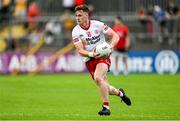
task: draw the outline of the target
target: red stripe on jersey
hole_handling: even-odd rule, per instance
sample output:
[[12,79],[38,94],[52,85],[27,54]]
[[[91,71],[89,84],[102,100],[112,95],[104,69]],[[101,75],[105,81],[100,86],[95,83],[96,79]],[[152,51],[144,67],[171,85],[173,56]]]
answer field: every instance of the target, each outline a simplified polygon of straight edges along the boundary
[[75,38],[71,40],[73,41],[71,42],[75,43],[79,41],[78,38]]

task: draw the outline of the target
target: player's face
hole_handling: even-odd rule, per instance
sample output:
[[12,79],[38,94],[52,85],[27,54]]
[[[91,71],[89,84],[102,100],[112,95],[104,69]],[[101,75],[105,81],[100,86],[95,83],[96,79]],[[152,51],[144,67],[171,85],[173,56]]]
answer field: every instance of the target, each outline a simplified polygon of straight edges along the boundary
[[122,22],[120,20],[116,18],[114,21],[115,25],[122,25]]
[[80,11],[76,11],[75,16],[76,14],[76,20],[77,24],[82,25],[87,21],[88,15],[87,13],[81,10]]
[[118,25],[119,24],[119,20],[117,19],[114,20],[115,25]]

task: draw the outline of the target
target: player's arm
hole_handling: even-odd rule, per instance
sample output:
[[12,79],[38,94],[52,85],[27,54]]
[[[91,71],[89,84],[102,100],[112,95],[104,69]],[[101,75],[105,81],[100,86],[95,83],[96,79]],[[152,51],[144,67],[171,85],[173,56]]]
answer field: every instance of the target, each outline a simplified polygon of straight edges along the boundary
[[95,57],[99,55],[100,54],[93,51],[91,52],[85,50],[82,42],[78,42],[80,43],[75,44],[75,47],[80,55],[86,57]]
[[114,32],[110,27],[106,33],[106,36],[107,34],[110,38],[110,44],[113,49],[114,47],[117,43],[118,43],[119,39],[118,33],[117,35],[116,32]]
[[126,42],[125,47],[128,49],[130,46],[130,40],[129,31],[127,31]]
[[82,42],[78,42],[80,43],[75,44],[75,47],[80,55],[85,57],[89,57],[93,56],[93,52],[91,52],[84,50],[84,47]]

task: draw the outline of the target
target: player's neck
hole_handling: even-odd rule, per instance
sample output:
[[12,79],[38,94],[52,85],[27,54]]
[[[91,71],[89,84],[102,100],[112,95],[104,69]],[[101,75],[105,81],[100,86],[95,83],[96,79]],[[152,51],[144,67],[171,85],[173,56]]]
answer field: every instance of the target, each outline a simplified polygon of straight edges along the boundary
[[122,26],[123,26],[123,23],[120,22],[119,25]]
[[90,20],[88,18],[87,21],[86,20],[83,24],[79,25],[82,26],[80,27],[86,30],[88,30],[90,26]]
[[124,25],[122,24],[117,24],[117,26],[121,26],[120,27]]

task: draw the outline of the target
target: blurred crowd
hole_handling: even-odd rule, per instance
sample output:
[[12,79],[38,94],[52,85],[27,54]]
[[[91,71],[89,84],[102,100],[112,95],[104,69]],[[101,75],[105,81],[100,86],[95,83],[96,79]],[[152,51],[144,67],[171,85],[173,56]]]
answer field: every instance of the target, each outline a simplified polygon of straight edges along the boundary
[[[61,0],[61,6],[57,6],[63,8],[62,12],[55,16],[48,16],[44,15],[44,12],[41,6],[37,0],[1,0],[0,9],[0,52],[9,51],[17,51],[17,52],[21,51],[25,52],[37,44],[38,42],[43,40],[44,42],[43,46],[46,46],[48,49],[61,48],[70,42],[71,42],[71,33],[72,29],[75,25],[74,7],[78,5],[85,4],[89,6],[91,16],[95,16],[95,8],[93,4],[88,0]],[[142,27],[142,32],[147,33],[159,33],[164,36],[159,36],[158,42],[161,42],[165,39],[161,37],[169,38],[169,36],[174,30],[174,26],[176,26],[175,21],[180,18],[180,12],[178,6],[170,2],[166,9],[162,9],[161,7],[157,5],[151,6],[147,8],[143,7],[143,6],[137,9],[136,13],[138,17],[140,23]],[[44,0],[38,0],[42,3]],[[171,45],[171,39],[168,39]],[[154,29],[158,27],[158,29]],[[118,15],[113,15],[116,16]]]
[[[161,44],[165,39],[165,38],[169,38],[170,36],[174,31],[175,26],[178,24],[175,22],[180,20],[180,13],[179,6],[175,5],[174,2],[169,2],[169,4],[164,11],[159,5],[149,6],[148,8],[144,8],[143,6],[138,9],[137,10],[137,14],[139,18],[139,20],[143,27],[143,32],[151,33],[155,33],[163,35],[161,37],[160,35],[158,40]],[[169,39],[169,44],[172,44],[172,39]]]
[[[87,2],[92,12],[94,9],[93,5],[89,4],[86,0],[61,0],[62,4],[63,12],[58,16],[54,17],[44,16],[43,10],[41,10],[40,6],[36,0],[3,0],[1,5],[0,8],[0,52],[7,51],[5,50],[16,51],[23,51],[25,52],[29,50],[34,46],[40,41],[44,40],[44,42],[43,46],[51,46],[52,44],[56,46],[60,45],[64,46],[70,42],[71,42],[71,33],[72,29],[75,25],[74,9],[76,5],[87,4]],[[59,40],[58,44],[55,43]],[[62,47],[58,47],[56,48],[60,48]]]

